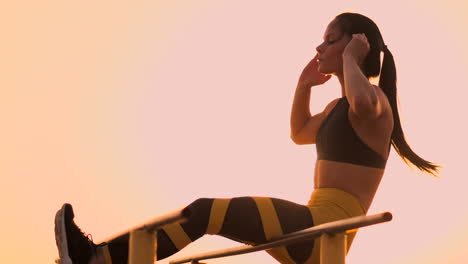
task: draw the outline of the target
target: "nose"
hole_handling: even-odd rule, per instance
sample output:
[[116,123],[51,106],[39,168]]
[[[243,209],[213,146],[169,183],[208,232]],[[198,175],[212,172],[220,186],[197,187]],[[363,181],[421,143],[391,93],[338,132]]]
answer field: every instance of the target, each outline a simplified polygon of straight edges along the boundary
[[322,45],[324,44],[320,44],[320,45],[316,47],[316,51],[319,53],[322,53],[323,52],[323,48]]

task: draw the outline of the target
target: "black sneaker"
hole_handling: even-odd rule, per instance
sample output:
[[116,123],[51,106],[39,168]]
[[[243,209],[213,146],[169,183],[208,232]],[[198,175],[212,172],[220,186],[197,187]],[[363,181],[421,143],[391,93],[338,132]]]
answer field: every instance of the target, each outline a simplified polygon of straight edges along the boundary
[[95,245],[91,239],[81,231],[73,221],[74,215],[72,207],[70,204],[64,204],[60,210],[56,212],[55,221],[55,236],[60,258],[57,263],[64,264],[88,264],[92,256],[96,254],[97,245]]

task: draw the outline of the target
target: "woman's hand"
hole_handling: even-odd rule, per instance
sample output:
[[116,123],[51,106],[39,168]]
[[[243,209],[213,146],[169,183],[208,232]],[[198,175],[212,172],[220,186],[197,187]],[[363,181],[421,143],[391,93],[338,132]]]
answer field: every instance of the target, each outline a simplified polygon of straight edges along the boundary
[[324,83],[329,80],[332,76],[333,75],[325,75],[318,72],[318,62],[317,60],[318,56],[318,52],[315,56],[308,64],[304,69],[299,79],[299,85],[309,88],[313,86],[320,85]]
[[364,33],[360,33],[362,34],[353,34],[351,39],[348,43],[343,52],[343,58],[352,58],[358,65],[362,65],[369,52],[370,48],[367,38]]

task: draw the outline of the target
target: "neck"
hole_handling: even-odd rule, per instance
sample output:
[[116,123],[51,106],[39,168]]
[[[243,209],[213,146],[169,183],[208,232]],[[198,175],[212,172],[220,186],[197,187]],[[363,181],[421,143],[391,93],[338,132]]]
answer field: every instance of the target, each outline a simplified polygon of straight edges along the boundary
[[341,87],[341,93],[342,97],[345,96],[346,96],[345,89],[344,77],[343,73],[337,73],[336,76],[338,77]]
[[[340,72],[336,72],[336,74],[334,74],[338,77],[341,87],[341,93],[342,97],[345,96],[346,96],[345,87],[344,72],[342,71]],[[360,69],[361,67],[361,71],[363,71],[363,66],[361,63]]]

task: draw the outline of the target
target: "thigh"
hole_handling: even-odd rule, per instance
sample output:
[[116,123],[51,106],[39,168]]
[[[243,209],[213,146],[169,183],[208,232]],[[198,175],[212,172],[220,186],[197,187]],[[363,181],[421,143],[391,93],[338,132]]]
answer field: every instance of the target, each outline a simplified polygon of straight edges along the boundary
[[[257,244],[264,243],[271,239],[280,235],[298,231],[313,226],[313,220],[309,208],[305,206],[288,201],[276,198],[256,197],[239,197],[231,199],[229,206],[227,210],[222,228],[219,234],[234,240],[249,244]],[[303,263],[308,259],[313,249],[314,244],[313,240],[294,244],[281,249],[275,249],[267,251],[278,260],[278,255],[284,255],[285,251],[293,261],[297,263]],[[282,250],[284,254],[275,254]]]
[[[313,220],[309,207],[280,199],[274,199],[273,197],[272,201],[274,205],[284,234],[291,233],[314,226]],[[311,255],[314,247],[314,240],[310,240],[289,245],[285,247],[288,255],[296,263],[305,263]],[[273,250],[267,252],[269,253],[283,263],[285,263],[276,257],[281,251],[281,249],[273,249]],[[281,257],[285,253],[279,254]]]

